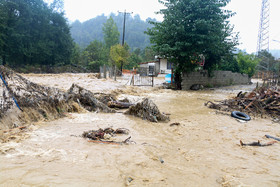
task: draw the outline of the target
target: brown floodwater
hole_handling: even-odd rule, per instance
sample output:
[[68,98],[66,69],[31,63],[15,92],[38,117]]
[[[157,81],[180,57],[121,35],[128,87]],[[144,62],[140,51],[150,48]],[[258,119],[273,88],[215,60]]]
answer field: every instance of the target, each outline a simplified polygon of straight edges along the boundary
[[[280,143],[265,147],[241,147],[238,141],[250,142],[259,140],[264,143],[272,140],[264,138],[265,134],[280,137],[280,124],[267,119],[254,118],[246,123],[241,123],[228,115],[216,114],[215,110],[205,107],[204,103],[208,100],[220,100],[225,99],[236,92],[236,88],[228,87],[226,89],[202,91],[176,91],[157,89],[149,89],[133,88],[133,96],[129,96],[132,90],[122,92],[121,97],[130,97],[135,100],[139,97],[148,97],[154,101],[162,112],[170,113],[171,122],[165,123],[151,123],[135,117],[125,115],[121,113],[110,114],[96,113],[72,113],[63,118],[49,122],[41,122],[36,125],[37,129],[29,132],[24,140],[17,142],[11,141],[0,145],[0,186],[132,186],[275,186],[280,187]],[[115,137],[117,141],[122,141],[131,136],[132,143],[128,145],[116,145],[100,144],[89,142],[79,136],[85,131],[106,127],[119,128],[126,128],[130,131],[129,135],[122,135]],[[181,124],[177,126],[169,126],[176,122]]]

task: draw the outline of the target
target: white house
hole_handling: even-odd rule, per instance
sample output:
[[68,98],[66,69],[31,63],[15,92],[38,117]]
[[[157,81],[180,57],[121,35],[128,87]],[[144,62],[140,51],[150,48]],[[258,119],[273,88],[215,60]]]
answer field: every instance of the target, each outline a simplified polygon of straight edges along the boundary
[[[166,59],[157,57],[155,61],[146,62],[140,63],[140,68],[146,68],[147,72],[150,72],[154,71],[155,73],[155,75],[166,74],[171,74],[172,63],[170,62]],[[149,74],[151,73],[147,73]]]
[[160,58],[159,57],[157,61],[159,65],[159,74],[171,74],[172,64],[169,60],[168,62],[168,59]]

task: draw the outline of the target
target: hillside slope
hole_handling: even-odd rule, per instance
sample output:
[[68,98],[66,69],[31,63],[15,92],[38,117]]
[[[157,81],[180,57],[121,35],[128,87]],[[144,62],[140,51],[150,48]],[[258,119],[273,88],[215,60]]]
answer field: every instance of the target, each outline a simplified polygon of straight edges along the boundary
[[[107,20],[108,17],[103,14],[103,15],[98,16],[82,23],[80,21],[76,21],[71,24],[71,33],[74,40],[77,43],[84,49],[91,41],[96,40],[103,41],[103,36],[102,29],[103,25]],[[135,15],[133,18],[131,15],[127,15],[126,19],[126,23],[125,42],[129,45],[132,50],[139,48],[143,49],[151,44],[148,36],[144,33],[148,28],[153,26],[147,22],[150,20],[153,20],[148,18],[146,21],[141,20],[139,15]],[[122,40],[123,26],[123,14],[114,15],[116,14],[111,14],[111,15],[116,23],[120,34],[120,41]]]

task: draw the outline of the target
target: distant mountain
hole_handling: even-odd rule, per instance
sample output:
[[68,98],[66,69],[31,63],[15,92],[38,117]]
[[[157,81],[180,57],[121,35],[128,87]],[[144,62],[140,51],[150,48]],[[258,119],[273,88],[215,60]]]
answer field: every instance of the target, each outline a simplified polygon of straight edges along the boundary
[[[107,21],[108,17],[103,14],[94,18],[89,20],[82,23],[80,21],[76,21],[71,24],[71,33],[74,40],[77,43],[84,49],[91,41],[96,40],[103,41],[103,31],[102,33],[103,24]],[[143,49],[151,44],[150,43],[149,36],[143,33],[149,28],[153,26],[147,22],[151,20],[153,21],[157,21],[149,18],[145,21],[141,20],[139,15],[135,15],[133,18],[131,15],[127,15],[126,19],[125,32],[125,41],[130,47],[133,51],[137,48]],[[122,40],[123,26],[123,18],[124,20],[123,14],[114,15],[116,14],[111,14],[111,15],[116,23],[120,34],[120,44]]]
[[277,59],[279,59],[280,57],[280,49],[275,49],[268,51]]

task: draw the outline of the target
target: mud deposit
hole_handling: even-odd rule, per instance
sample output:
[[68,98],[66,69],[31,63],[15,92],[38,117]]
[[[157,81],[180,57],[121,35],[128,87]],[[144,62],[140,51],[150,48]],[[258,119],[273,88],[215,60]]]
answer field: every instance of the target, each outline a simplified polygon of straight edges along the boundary
[[[91,78],[84,74],[76,76],[72,75],[59,75],[42,78],[37,75],[29,75],[25,77],[41,82],[45,85],[52,85],[59,88],[68,89],[73,82],[77,81],[78,85],[83,86],[94,92],[98,91],[115,92],[120,97],[128,97],[135,101],[142,97],[148,97],[156,103],[161,112],[170,113],[171,122],[165,123],[153,123],[120,113],[108,114],[87,112],[83,113],[72,113],[63,118],[53,121],[37,123],[35,130],[27,132],[26,137],[20,142],[11,141],[0,145],[0,186],[135,186],[275,186],[280,187],[280,143],[265,147],[241,147],[238,141],[250,142],[254,141],[269,142],[270,139],[265,138],[265,134],[280,137],[280,123],[274,123],[269,119],[254,118],[246,123],[241,123],[228,115],[216,114],[216,111],[203,106],[206,100],[223,100],[236,91],[228,89],[224,89],[193,92],[194,91],[174,91],[155,88],[149,88],[123,87],[121,82],[105,81]],[[114,145],[89,142],[80,136],[85,131],[108,127],[129,129],[129,135],[116,136],[116,141],[122,141],[131,136],[131,140],[135,142],[127,145]],[[173,123],[178,123],[177,125],[169,126]],[[57,76],[62,76],[59,80]]]

